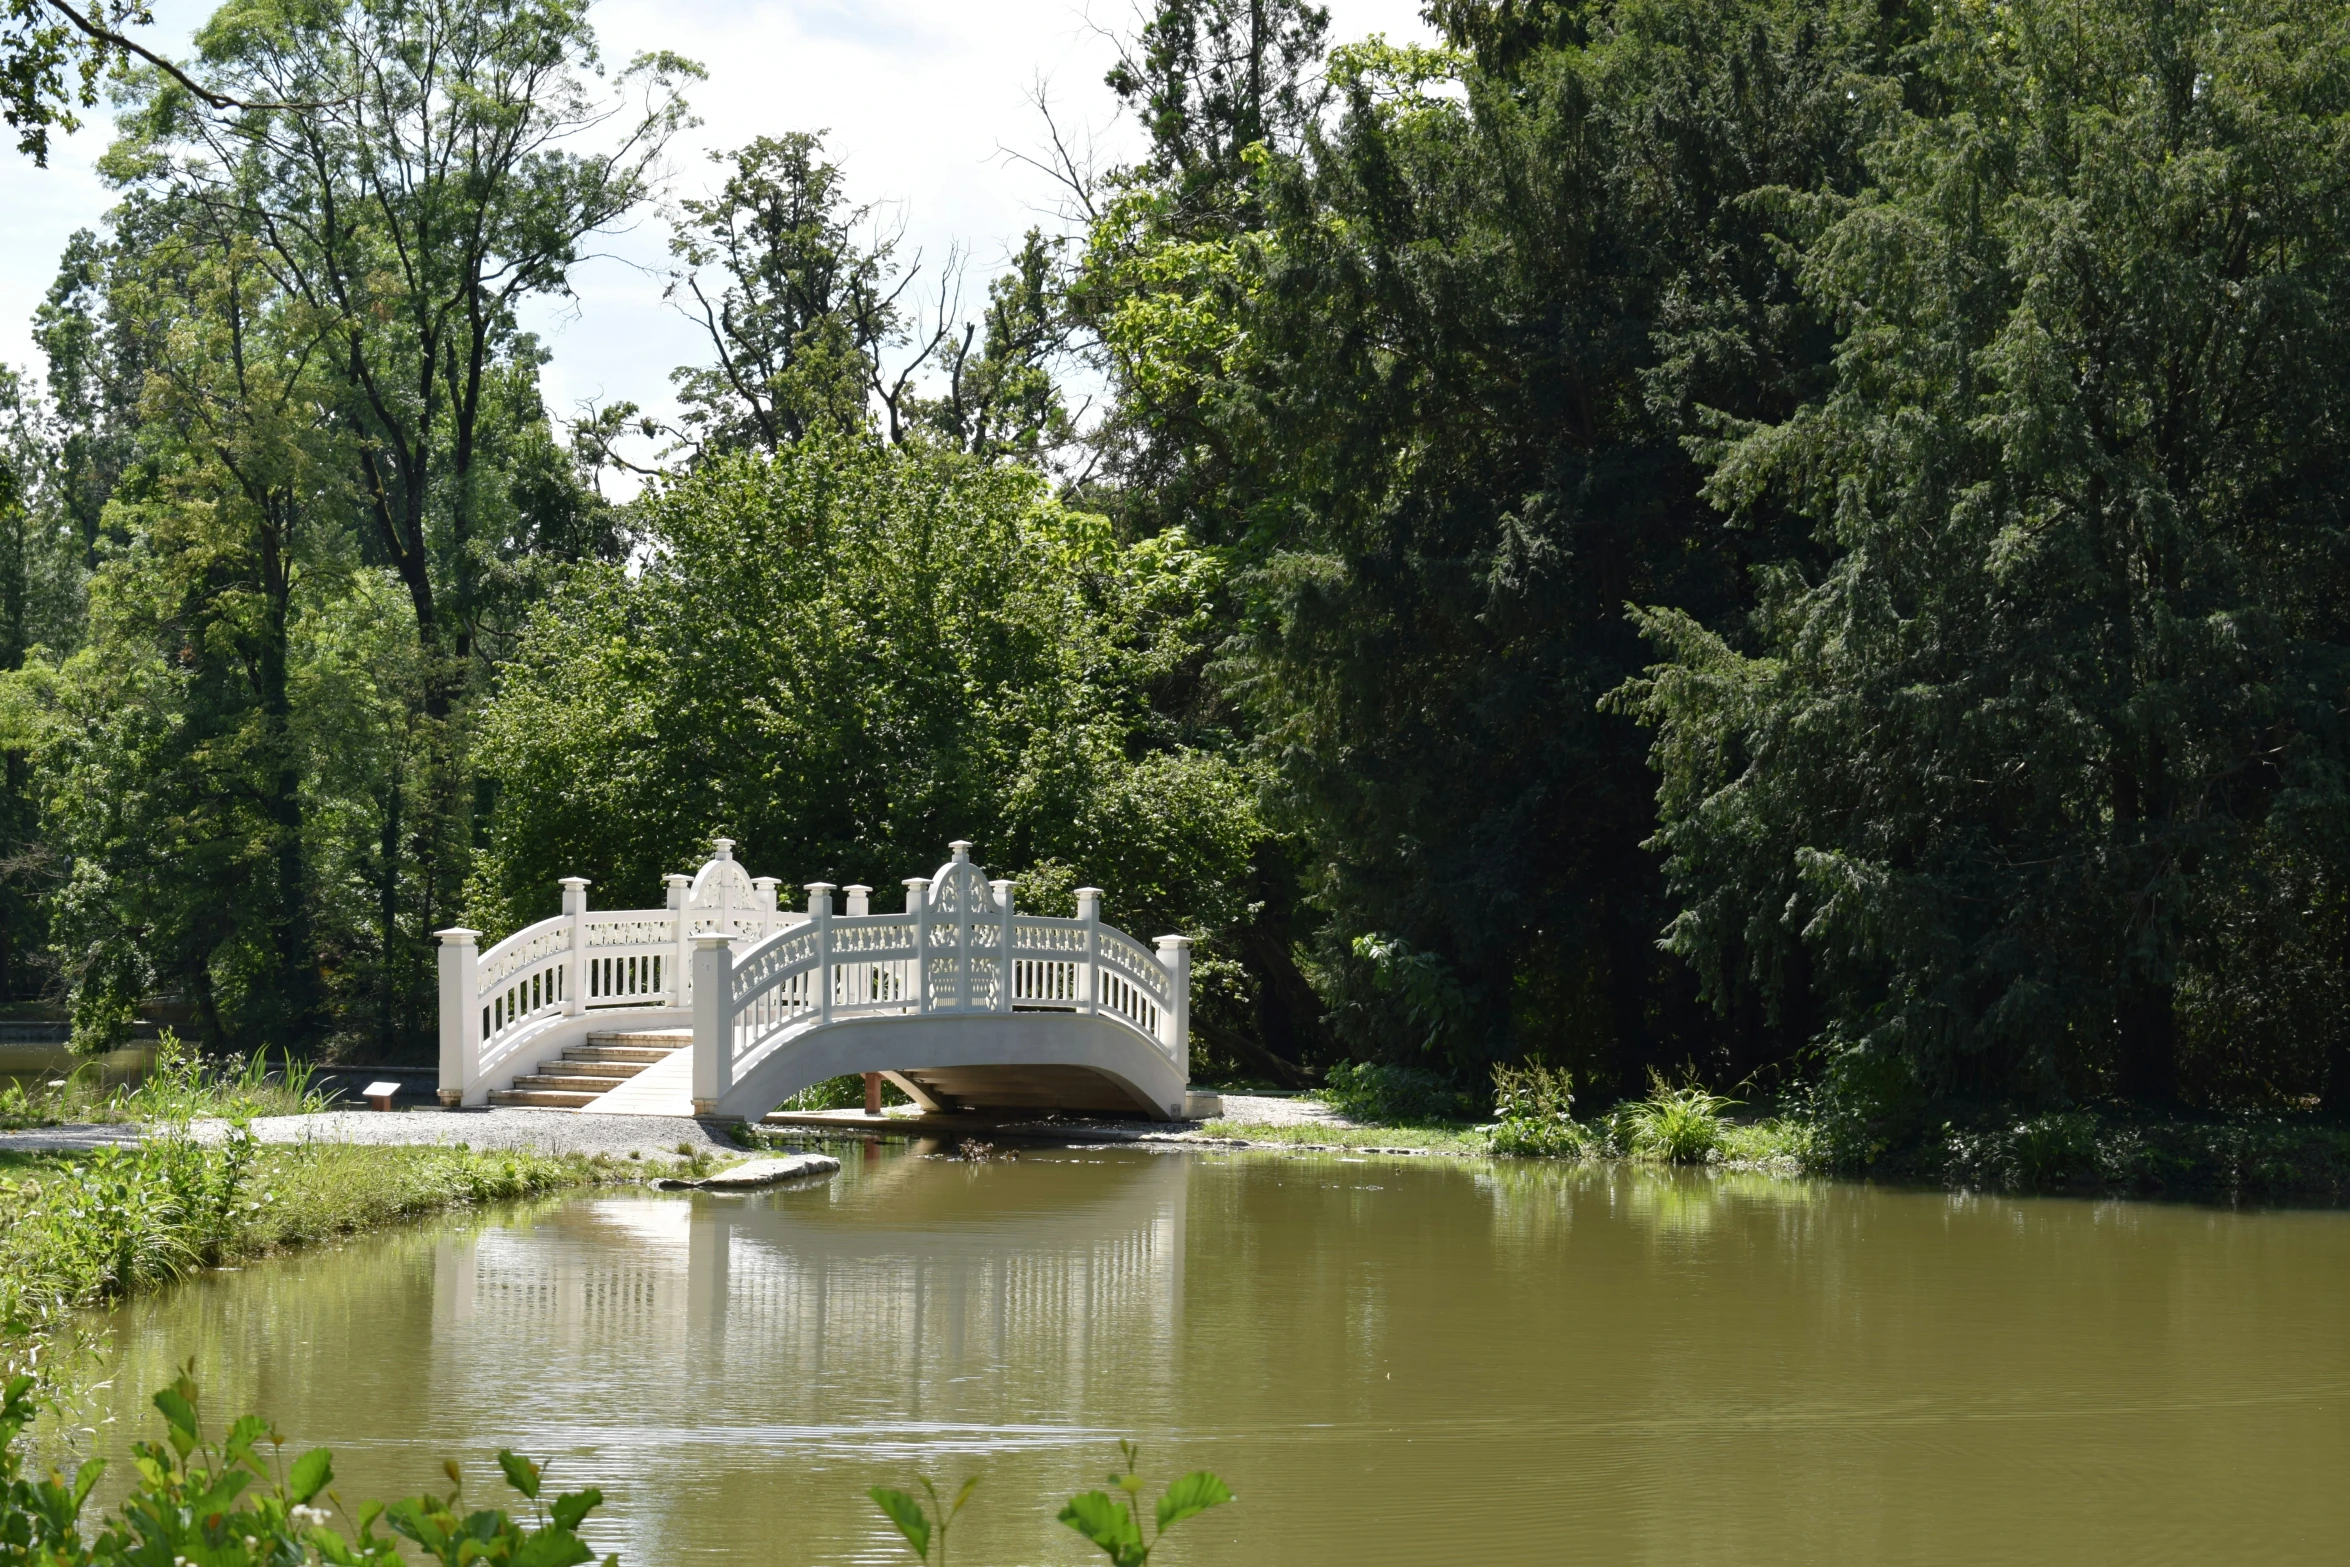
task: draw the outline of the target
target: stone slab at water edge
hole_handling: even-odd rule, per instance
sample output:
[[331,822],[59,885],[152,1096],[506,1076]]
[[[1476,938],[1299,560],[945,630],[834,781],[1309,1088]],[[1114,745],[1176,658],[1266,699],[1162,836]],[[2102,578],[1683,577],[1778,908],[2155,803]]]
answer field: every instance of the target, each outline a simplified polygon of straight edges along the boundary
[[653,1183],[661,1189],[749,1190],[763,1188],[805,1178],[832,1175],[840,1169],[839,1160],[827,1155],[807,1153],[778,1158],[754,1160],[702,1179],[665,1179]]

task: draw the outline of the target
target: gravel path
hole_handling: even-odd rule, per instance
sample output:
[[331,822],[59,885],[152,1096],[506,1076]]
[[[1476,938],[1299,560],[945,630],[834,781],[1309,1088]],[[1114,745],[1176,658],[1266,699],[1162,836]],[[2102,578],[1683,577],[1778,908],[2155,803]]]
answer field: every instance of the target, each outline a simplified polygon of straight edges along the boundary
[[138,1127],[121,1124],[77,1124],[62,1126],[24,1129],[0,1133],[0,1152],[41,1153],[87,1152],[100,1147],[135,1145],[141,1136]]
[[[476,1149],[533,1149],[550,1154],[674,1157],[681,1142],[693,1149],[738,1155],[742,1150],[721,1132],[690,1118],[578,1113],[566,1110],[500,1108],[457,1112],[425,1110],[387,1114],[371,1111],[331,1111],[315,1115],[260,1118],[250,1123],[255,1136],[264,1143],[325,1142],[378,1145],[463,1145]],[[1358,1124],[1312,1100],[1226,1093],[1222,1119],[1243,1124],[1313,1124],[1345,1129]],[[139,1129],[123,1125],[76,1125],[0,1133],[0,1151],[75,1152],[139,1141]],[[226,1134],[226,1121],[196,1122],[196,1135],[209,1141]],[[1137,1122],[1131,1131],[1189,1129]],[[1126,1130],[1122,1127],[1070,1128],[1071,1133]]]
[[[257,1140],[267,1143],[327,1142],[381,1145],[463,1145],[477,1150],[531,1149],[550,1154],[674,1156],[682,1143],[692,1150],[739,1154],[744,1150],[724,1136],[692,1118],[578,1113],[559,1109],[498,1108],[478,1111],[421,1111],[386,1114],[372,1111],[331,1111],[315,1115],[260,1118],[250,1123]],[[225,1134],[226,1122],[197,1122],[198,1136],[215,1137]]]
[[1361,1125],[1316,1100],[1243,1094],[1227,1092],[1223,1094],[1223,1119],[1235,1123],[1266,1125],[1314,1124],[1344,1129]]

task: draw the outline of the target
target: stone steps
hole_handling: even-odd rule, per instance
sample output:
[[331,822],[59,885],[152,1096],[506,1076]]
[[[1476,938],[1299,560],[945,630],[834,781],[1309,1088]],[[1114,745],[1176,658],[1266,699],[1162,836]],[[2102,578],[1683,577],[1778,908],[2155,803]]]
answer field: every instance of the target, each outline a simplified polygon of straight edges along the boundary
[[580,1109],[691,1042],[689,1031],[591,1032],[583,1044],[571,1047],[557,1060],[542,1062],[536,1072],[518,1076],[510,1088],[492,1091],[488,1101],[494,1106]]

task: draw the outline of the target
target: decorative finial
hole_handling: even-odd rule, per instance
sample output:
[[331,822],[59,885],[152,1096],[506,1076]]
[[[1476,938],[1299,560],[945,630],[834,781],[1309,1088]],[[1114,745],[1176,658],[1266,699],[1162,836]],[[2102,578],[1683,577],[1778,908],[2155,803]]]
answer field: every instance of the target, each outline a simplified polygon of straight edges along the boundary
[[958,863],[967,862],[973,844],[967,840],[952,840],[949,845],[953,861]]
[[712,840],[714,849],[714,858],[721,860],[731,860],[735,840],[725,837],[717,837]]

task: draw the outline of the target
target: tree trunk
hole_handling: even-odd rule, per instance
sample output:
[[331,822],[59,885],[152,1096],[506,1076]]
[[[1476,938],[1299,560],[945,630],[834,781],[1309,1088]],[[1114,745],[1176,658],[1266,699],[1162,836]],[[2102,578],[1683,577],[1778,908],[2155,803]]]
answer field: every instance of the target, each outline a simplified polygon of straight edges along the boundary
[[279,543],[285,534],[264,529],[261,537],[262,576],[269,603],[259,664],[261,706],[269,737],[270,771],[264,807],[276,836],[275,941],[278,976],[279,1036],[274,1042],[282,1049],[311,1046],[318,1031],[322,1002],[312,947],[300,764],[292,731],[288,670],[292,574]]
[[2138,974],[2126,978],[2117,1009],[2119,1087],[2123,1098],[2152,1107],[2169,1107],[2177,1104],[2177,1022],[2173,987]]
[[2337,998],[2333,1013],[2333,1024],[2326,1052],[2326,1074],[2320,1103],[2325,1110],[2337,1116],[2350,1116],[2350,907],[2344,907],[2337,916]]

